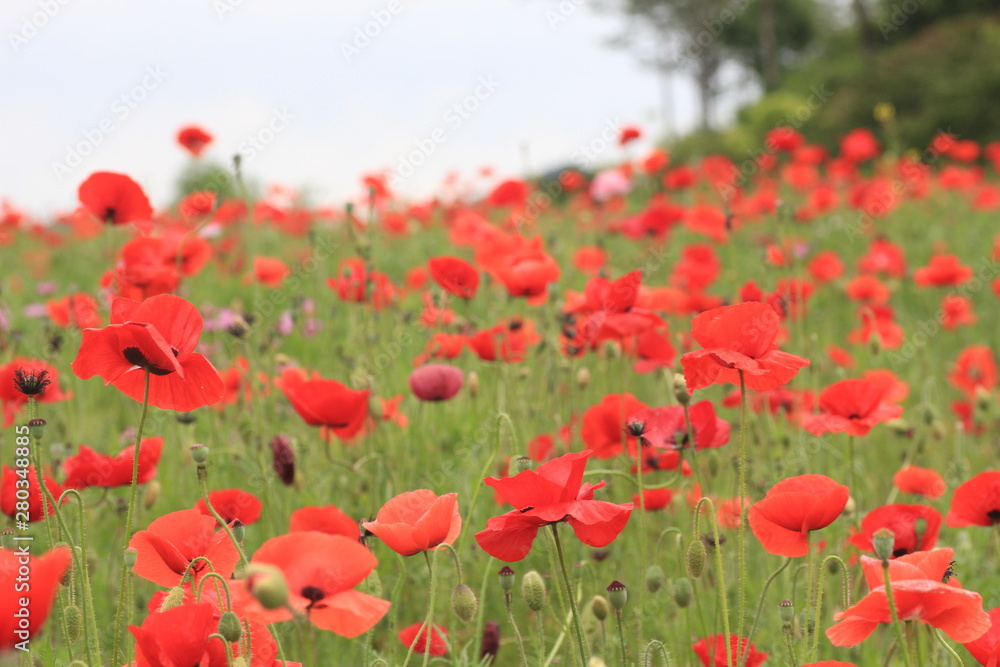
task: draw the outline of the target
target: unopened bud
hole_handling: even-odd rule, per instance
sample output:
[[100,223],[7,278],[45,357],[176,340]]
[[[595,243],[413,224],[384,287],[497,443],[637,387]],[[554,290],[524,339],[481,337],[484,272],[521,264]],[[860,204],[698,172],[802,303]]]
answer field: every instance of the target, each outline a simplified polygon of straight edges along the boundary
[[945,439],[947,435],[947,428],[941,419],[935,419],[931,425],[931,433],[933,438],[938,441],[941,441]]
[[594,597],[591,603],[591,611],[593,614],[599,621],[604,622],[608,616],[611,609],[609,601],[604,597],[599,595]]
[[681,577],[673,581],[673,592],[674,600],[678,607],[683,608],[688,608],[693,597],[693,587],[689,578]]
[[657,565],[651,565],[646,569],[645,578],[645,585],[648,592],[655,593],[659,591],[662,587],[664,582],[665,576],[663,569]]
[[72,603],[64,609],[64,619],[66,626],[67,639],[70,644],[75,643],[78,639],[81,633],[82,627],[82,614],[80,608],[76,605]]
[[690,403],[690,395],[687,390],[687,384],[683,374],[677,373],[673,375],[673,392],[676,399],[680,405],[685,406]]
[[159,610],[161,612],[180,606],[184,600],[184,590],[180,585],[171,589],[169,593],[164,598]]
[[246,582],[247,588],[250,592],[265,609],[273,610],[284,607],[288,600],[288,586],[282,571],[278,568],[272,565],[261,563],[251,563],[247,571]]
[[295,454],[289,441],[285,438],[281,436],[275,436],[271,441],[270,446],[272,450],[273,458],[272,467],[275,472],[284,485],[290,486],[294,483],[295,477]]
[[196,444],[190,447],[191,456],[195,463],[200,466],[204,466],[208,462],[210,451],[206,445],[202,444]]
[[895,538],[893,532],[886,528],[881,528],[873,533],[872,542],[874,550],[878,558],[885,564],[891,559],[894,547]]
[[542,577],[536,570],[531,570],[522,578],[521,593],[529,609],[536,612],[541,610],[544,605],[546,597],[546,587]]
[[474,398],[478,395],[480,387],[480,381],[478,375],[475,371],[470,371],[467,376],[466,383],[470,396]]
[[590,384],[591,380],[591,373],[587,367],[582,367],[577,371],[576,378],[576,382],[579,388],[586,388]]
[[246,529],[245,525],[239,519],[234,520],[231,528],[233,535],[237,541],[241,543],[244,541]]
[[463,584],[459,584],[453,589],[451,600],[453,612],[458,619],[465,623],[470,623],[475,619],[478,608],[478,602],[475,594],[470,586]]
[[528,470],[532,470],[534,466],[532,460],[528,457],[522,456],[517,458],[514,462],[514,474],[516,474]]
[[608,599],[614,609],[619,610],[623,609],[626,603],[627,603],[628,595],[627,587],[621,582],[616,580],[609,585],[606,590],[608,594]]
[[378,396],[370,395],[368,403],[368,413],[374,420],[379,421],[383,418],[384,412],[382,401]]
[[897,418],[886,422],[886,426],[890,428],[894,433],[901,436],[905,436],[910,434],[911,426],[908,421],[901,418]]
[[924,517],[917,517],[914,522],[914,531],[916,539],[916,547],[919,551],[923,543],[923,537],[927,529],[928,523]]
[[233,611],[226,611],[221,615],[218,626],[218,631],[228,642],[233,643],[238,642],[241,638],[243,633],[243,629],[239,619]]
[[499,571],[498,576],[501,589],[506,593],[511,591],[513,587],[515,574],[514,570],[508,566],[505,566]]
[[698,539],[693,539],[689,545],[686,554],[686,562],[687,572],[690,577],[697,579],[701,577],[704,571],[707,558],[707,550],[704,543]]

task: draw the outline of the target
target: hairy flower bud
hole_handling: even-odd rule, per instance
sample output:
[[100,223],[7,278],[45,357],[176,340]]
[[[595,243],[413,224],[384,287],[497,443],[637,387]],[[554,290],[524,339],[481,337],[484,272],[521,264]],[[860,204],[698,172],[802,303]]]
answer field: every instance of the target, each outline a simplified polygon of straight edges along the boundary
[[651,565],[646,569],[645,578],[645,585],[648,592],[655,593],[659,591],[662,587],[664,582],[665,576],[663,569],[657,565]]
[[593,614],[599,621],[604,622],[608,616],[611,609],[609,601],[604,597],[599,595],[594,597],[591,603],[591,611]]
[[530,610],[537,612],[541,610],[544,605],[546,597],[546,587],[542,577],[537,571],[533,570],[526,573],[522,579],[521,594]]
[[673,581],[673,594],[674,600],[679,608],[687,608],[690,604],[693,597],[693,587],[689,578],[681,577]]
[[67,641],[71,644],[75,643],[78,639],[81,633],[82,627],[82,614],[80,608],[76,605],[71,603],[63,610],[66,627],[67,637]]
[[283,607],[288,603],[288,586],[284,576],[280,569],[272,565],[261,563],[251,563],[247,571],[246,582],[247,588],[250,592],[265,609],[273,610]]
[[475,619],[478,608],[478,602],[475,594],[471,587],[464,584],[460,584],[454,587],[451,598],[452,610],[456,617],[464,623],[470,623]]
[[886,528],[880,528],[874,532],[872,539],[873,548],[878,558],[885,564],[891,559],[894,547],[895,536],[892,531]]
[[221,615],[218,626],[218,631],[228,642],[233,643],[238,642],[241,638],[243,633],[243,629],[239,619],[233,611],[226,611]]
[[707,550],[704,543],[698,539],[693,539],[689,545],[686,554],[686,564],[688,575],[696,580],[701,577],[705,568],[707,557]]

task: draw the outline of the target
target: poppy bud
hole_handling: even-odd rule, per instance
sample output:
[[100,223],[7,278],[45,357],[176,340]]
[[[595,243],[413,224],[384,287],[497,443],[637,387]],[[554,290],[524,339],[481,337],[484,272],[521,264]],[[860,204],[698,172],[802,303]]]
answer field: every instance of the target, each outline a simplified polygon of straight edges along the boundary
[[613,608],[617,611],[619,611],[624,608],[628,598],[628,594],[626,586],[622,583],[616,580],[611,583],[607,588],[608,598]]
[[680,405],[685,406],[690,403],[690,395],[687,390],[687,383],[682,373],[675,373],[673,377],[673,392],[676,399]]
[[81,634],[82,626],[82,614],[80,608],[76,605],[72,603],[63,610],[65,624],[66,624],[67,641],[71,644],[75,643]]
[[126,565],[129,569],[133,568],[137,560],[137,555],[138,553],[136,549],[132,547],[128,547],[123,550],[123,559]]
[[190,447],[190,450],[192,458],[199,467],[204,466],[208,461],[210,452],[209,448],[203,444],[196,444]]
[[662,567],[655,565],[651,565],[646,569],[645,578],[645,585],[648,592],[653,593],[658,592],[663,586],[665,575]]
[[262,563],[251,563],[247,571],[246,583],[248,589],[251,593],[264,608],[271,610],[284,607],[288,600],[288,586],[282,571],[277,567]]
[[177,586],[172,589],[163,600],[159,609],[160,613],[179,606],[184,602],[184,590],[182,586]]
[[943,422],[939,419],[935,419],[931,425],[931,433],[935,440],[939,441],[944,440],[947,434],[947,430]]
[[474,398],[479,394],[480,382],[478,375],[475,371],[470,371],[467,377],[468,389],[470,396]]
[[515,572],[509,566],[505,566],[498,572],[500,587],[505,593],[509,593],[513,589]]
[[491,659],[485,664],[491,664],[493,659],[495,659],[499,648],[500,636],[499,626],[498,622],[492,620],[487,622],[484,628],[481,644],[482,645],[480,659],[491,656]]
[[610,612],[610,603],[605,597],[598,595],[593,598],[591,605],[591,611],[598,621],[603,622],[605,621]]
[[886,565],[892,556],[894,545],[894,534],[888,528],[880,528],[873,534],[872,542],[876,556]]
[[681,577],[673,581],[673,594],[674,600],[679,608],[686,608],[689,606],[693,596],[693,588],[690,580],[685,577]]
[[578,387],[582,389],[587,387],[590,383],[591,379],[591,375],[589,369],[585,367],[581,367],[577,372],[576,377],[576,382]]
[[708,465],[710,476],[714,477],[718,474],[719,470],[719,461],[717,457],[713,456],[709,456],[708,461]]
[[158,499],[160,493],[161,487],[158,480],[152,480],[146,484],[143,495],[143,507],[148,510],[155,504]]
[[794,605],[792,601],[786,599],[779,603],[778,608],[779,616],[783,625],[790,626],[794,619]]
[[977,386],[975,392],[976,406],[978,410],[985,413],[988,412],[992,402],[992,397],[990,392],[984,386]]
[[695,579],[700,578],[704,571],[707,558],[707,550],[704,544],[701,540],[695,539],[689,544],[686,554],[686,562],[687,572],[689,576]]
[[45,419],[35,418],[28,421],[29,432],[30,436],[35,439],[38,440],[42,439],[46,423]]
[[528,470],[533,470],[533,463],[530,458],[525,456],[521,456],[516,459],[514,463],[515,474]]
[[605,344],[604,349],[606,357],[609,359],[618,360],[621,356],[621,349],[619,345],[613,341],[608,340]]
[[923,535],[925,534],[927,527],[927,520],[923,517],[917,517],[914,522],[914,532],[916,539],[916,544],[919,545],[923,544]]
[[233,611],[226,611],[221,615],[218,626],[218,631],[228,642],[233,643],[238,642],[241,638],[243,633],[243,629],[239,619]]
[[882,342],[880,337],[876,332],[869,338],[869,346],[872,356],[878,357],[883,348]]
[[464,623],[470,623],[475,619],[478,607],[478,602],[474,592],[468,585],[460,584],[453,589],[451,598],[452,610],[456,617]]
[[530,570],[522,579],[521,593],[528,607],[533,611],[538,612],[543,608],[546,597],[546,589],[544,581],[540,574],[534,570]]
[[238,519],[233,522],[233,524],[231,528],[233,535],[237,541],[241,543],[244,541],[246,529],[245,525]]
[[900,417],[886,422],[886,426],[890,428],[895,434],[902,436],[909,436],[911,429],[910,423]]

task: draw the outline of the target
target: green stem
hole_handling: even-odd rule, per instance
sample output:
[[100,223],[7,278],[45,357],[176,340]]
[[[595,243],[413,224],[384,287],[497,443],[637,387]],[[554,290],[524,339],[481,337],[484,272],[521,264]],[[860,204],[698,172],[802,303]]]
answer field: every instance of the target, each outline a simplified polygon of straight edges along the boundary
[[891,586],[888,561],[884,561],[882,565],[884,578],[885,590],[887,597],[891,620],[897,637],[897,641],[906,667],[911,667],[909,652],[904,635],[902,625],[899,620]]
[[561,573],[568,597],[568,605],[571,611],[582,665],[586,667],[589,660],[589,654],[585,640],[570,580],[566,566],[564,556],[557,529],[558,524],[551,524],[552,532],[554,539],[556,551]]
[[[713,530],[714,544],[713,552],[715,557],[717,574],[717,593],[722,610],[722,616],[724,635],[727,639],[725,645],[727,666],[735,666],[732,654],[732,642],[728,640],[731,634],[725,578],[718,532],[718,524],[713,502],[707,497],[702,497],[694,509],[693,528],[694,534],[693,539],[700,539],[698,535],[699,529],[701,508],[703,504],[707,505]],[[695,596],[696,602],[699,596]]]
[[931,633],[942,647],[943,646],[957,664],[964,667],[964,661],[955,650],[954,648],[947,643],[941,635],[939,630],[935,628],[931,628]]
[[540,610],[534,612],[535,620],[534,629],[536,649],[538,656],[538,665],[543,665],[545,662],[545,639],[543,618]]
[[855,504],[854,515],[857,523],[860,512],[860,508],[858,505],[858,496],[857,489],[855,485],[855,463],[854,459],[855,443],[855,437],[851,434],[848,438],[848,484],[851,496],[855,498]]
[[743,631],[746,601],[746,577],[745,530],[744,523],[746,496],[746,432],[747,428],[746,405],[746,388],[744,371],[739,369],[741,407],[740,412],[741,423],[740,430],[739,457],[739,500],[738,545],[738,567],[739,575],[738,592],[737,643],[737,662],[741,664],[742,643],[739,638],[743,637]]
[[512,594],[508,591],[504,591],[504,601],[508,622],[513,630],[515,635],[518,648],[519,660],[520,667],[526,667],[528,663],[524,645],[523,638],[514,618],[512,607]]
[[[125,542],[127,547],[130,541],[133,524],[139,467],[140,451],[140,445],[148,412],[149,398],[150,373],[149,369],[144,369],[144,385],[142,405],[138,424],[133,452],[133,466],[127,514],[125,526]],[[115,625],[112,658],[115,662],[119,660],[119,646],[121,642],[122,627],[123,619],[130,623],[132,616],[132,605],[130,600],[127,605],[125,599],[127,590],[126,581],[129,569],[122,558],[119,581],[119,597]],[[125,662],[129,662],[128,651],[123,657]]]
[[616,621],[616,625],[618,633],[618,638],[620,646],[621,660],[622,667],[628,667],[628,655],[623,622],[623,612],[619,609],[615,609],[614,612]]
[[[73,554],[76,565],[80,572],[84,591],[84,613],[86,617],[83,627],[88,660],[92,664],[101,664],[100,647],[90,579],[87,549],[83,498],[77,489],[67,489],[60,496],[57,507],[69,496],[76,498],[79,510],[80,520],[81,545],[79,553],[73,548]],[[56,511],[56,517],[63,531],[69,540],[70,534],[60,513]]]
[[430,581],[429,585],[430,589],[428,595],[428,610],[424,621],[410,645],[405,659],[403,663],[403,667],[408,665],[414,651],[416,645],[423,635],[425,640],[424,647],[424,666],[429,659],[433,635],[433,615],[435,599],[436,579],[436,574],[432,555],[437,552],[424,551],[423,553],[428,568]]
[[[488,476],[499,453],[501,440],[500,425],[502,421],[506,421],[512,439],[514,435],[514,427],[511,418],[505,412],[501,412],[496,415],[495,426],[496,435],[494,442],[494,448],[489,458],[484,465],[478,479],[483,480]],[[475,485],[471,503],[469,506],[467,520],[471,520],[479,496],[484,484],[480,483]],[[460,550],[466,537],[472,531],[463,531],[458,540],[458,549]]]
[[[789,556],[767,579],[761,592],[754,620],[747,637],[747,646],[751,644],[762,610],[764,604],[765,596],[772,582],[780,573],[786,569],[793,559]],[[744,666],[749,653],[744,654],[740,663],[740,667]]]
[[[640,530],[640,554],[639,563],[647,563],[647,512],[645,506],[646,499],[644,492],[643,479],[644,475],[643,468],[643,458],[641,437],[635,438],[637,460],[636,477],[640,502],[639,524]],[[639,618],[636,624],[637,640],[637,647],[643,646],[643,630],[642,615],[645,586],[639,586],[637,610]],[[616,616],[620,616],[620,612],[616,612]],[[619,626],[622,622],[618,618]]]
[[644,652],[644,656],[642,662],[643,667],[650,667],[652,663],[653,651],[657,650],[663,658],[663,662],[666,667],[670,667],[671,663],[669,652],[663,642],[658,640],[651,640],[647,645]]

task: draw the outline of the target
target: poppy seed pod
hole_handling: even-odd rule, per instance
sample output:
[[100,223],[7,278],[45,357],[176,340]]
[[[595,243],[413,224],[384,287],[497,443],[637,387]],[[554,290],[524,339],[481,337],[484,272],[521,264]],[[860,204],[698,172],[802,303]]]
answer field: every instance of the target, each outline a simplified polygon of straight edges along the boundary
[[67,641],[71,644],[75,643],[78,639],[81,633],[82,627],[82,614],[80,608],[76,605],[72,603],[63,609],[64,621],[66,625]]
[[611,583],[607,588],[608,595],[608,599],[615,610],[619,611],[623,609],[628,599],[628,594],[627,587],[622,583],[616,580]]
[[46,424],[46,420],[39,418],[28,420],[29,433],[32,438],[39,440],[43,437]]
[[875,531],[872,537],[872,545],[877,556],[885,565],[892,557],[895,540],[895,536],[893,532],[887,528],[883,527]]
[[679,373],[675,373],[673,376],[673,394],[680,405],[684,406],[690,404],[690,396],[687,391],[686,381],[683,374]]
[[528,470],[532,470],[534,466],[532,460],[528,457],[522,456],[517,458],[514,462],[514,468],[517,472],[515,474]]
[[278,609],[285,606],[288,601],[288,586],[283,573],[278,567],[264,563],[251,563],[247,571],[246,584],[248,589],[251,593],[264,608],[269,610]]
[[498,573],[499,582],[501,588],[505,593],[509,593],[512,589],[514,584],[514,579],[515,573],[513,569],[508,566],[504,566]]
[[787,626],[793,623],[795,610],[793,602],[787,599],[782,601],[778,604],[778,612],[783,625]]
[[543,608],[546,597],[546,589],[544,581],[540,574],[536,570],[531,570],[522,579],[522,584],[521,589],[522,595],[528,607],[533,611],[538,612]]
[[243,631],[242,626],[238,617],[233,611],[229,610],[224,612],[221,616],[218,625],[218,631],[228,642],[233,643],[240,641]]
[[688,575],[695,579],[699,579],[702,575],[704,571],[707,558],[707,550],[704,543],[701,540],[695,539],[689,544],[686,554],[686,564]]
[[454,587],[451,598],[452,610],[456,617],[464,623],[469,623],[474,620],[478,609],[478,602],[474,592],[468,585],[460,584]]
[[244,541],[246,529],[245,524],[241,521],[237,519],[233,523],[231,528],[233,535],[238,542],[241,543]]
[[209,461],[210,450],[205,444],[194,444],[190,449],[192,460],[200,467],[204,466]]
[[456,367],[444,364],[427,364],[414,370],[409,377],[409,385],[413,393],[419,400],[437,402],[449,400],[455,396],[462,387],[464,379],[463,371]]
[[603,622],[605,621],[610,612],[610,603],[605,597],[598,595],[593,598],[591,605],[591,611],[598,621]]
[[133,568],[137,560],[138,553],[137,549],[132,547],[128,547],[123,550],[123,557],[125,564],[129,569]]
[[653,593],[658,592],[662,587],[664,582],[665,576],[663,569],[657,565],[652,565],[647,568],[645,575],[645,585],[648,592]]

